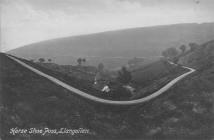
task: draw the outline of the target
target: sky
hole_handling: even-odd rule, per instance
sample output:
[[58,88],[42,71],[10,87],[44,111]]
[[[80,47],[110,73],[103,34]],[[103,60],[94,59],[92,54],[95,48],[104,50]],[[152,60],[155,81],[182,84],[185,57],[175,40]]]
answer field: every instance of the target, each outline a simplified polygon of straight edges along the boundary
[[1,18],[0,22],[1,44],[0,48],[3,52],[28,44],[44,40],[55,38],[100,32],[111,30],[115,30],[129,28],[150,26],[183,23],[195,23],[214,22],[214,0],[0,0],[1,11],[0,14]]

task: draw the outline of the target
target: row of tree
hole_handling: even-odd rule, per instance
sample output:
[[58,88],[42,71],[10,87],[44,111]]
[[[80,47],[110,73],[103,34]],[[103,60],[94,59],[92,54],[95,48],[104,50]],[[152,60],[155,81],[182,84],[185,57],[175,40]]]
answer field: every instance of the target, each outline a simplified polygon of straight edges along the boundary
[[[45,63],[46,62],[51,63],[52,62],[52,58],[51,60],[50,58],[46,60],[45,58],[39,58],[37,62],[41,63]],[[29,60],[32,62],[35,62],[35,60],[33,59]]]
[[[171,47],[167,49],[162,52],[162,55],[167,58],[170,59],[171,59],[179,55],[179,51],[174,47]],[[196,49],[199,45],[195,43],[190,43],[188,44],[190,49],[188,51],[192,51]],[[181,52],[182,53],[183,53],[187,52],[188,47],[185,45],[181,45],[179,48]]]
[[86,62],[86,58],[78,58],[77,61],[78,65],[80,66],[84,63]]
[[[45,58],[39,58],[38,61],[39,63],[43,63],[47,62],[51,63],[52,62],[52,58],[51,60],[50,58],[46,60]],[[78,57],[77,62],[79,66],[86,62],[86,59],[84,58],[79,58]],[[30,61],[34,62],[36,60],[32,59]]]
[[131,82],[132,78],[131,72],[127,70],[127,68],[126,67],[122,67],[120,71],[118,73],[118,77],[117,78],[119,82],[125,85],[129,84]]

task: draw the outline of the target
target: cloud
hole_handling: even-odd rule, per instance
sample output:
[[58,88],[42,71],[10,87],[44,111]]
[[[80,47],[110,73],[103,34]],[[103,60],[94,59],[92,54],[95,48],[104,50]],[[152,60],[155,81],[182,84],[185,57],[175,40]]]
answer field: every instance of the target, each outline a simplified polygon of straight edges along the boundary
[[22,4],[28,4],[32,8],[36,10],[48,11],[55,10],[53,11],[57,11],[74,12],[93,11],[100,10],[104,10],[110,3],[117,2],[114,0],[15,0],[17,1],[11,0],[2,0],[4,4],[9,4],[13,3]]
[[[27,44],[48,39],[80,34],[84,34],[96,32],[126,28],[168,24],[188,22],[205,22],[214,21],[213,15],[212,14],[214,9],[212,5],[208,5],[209,0],[204,0],[202,6],[194,6],[181,0],[181,4],[174,0],[162,0],[163,2],[159,6],[160,0],[14,0],[2,0],[1,3],[2,10],[1,19],[2,44],[1,45],[3,50],[8,50]],[[191,2],[188,0],[184,0],[186,1]]]

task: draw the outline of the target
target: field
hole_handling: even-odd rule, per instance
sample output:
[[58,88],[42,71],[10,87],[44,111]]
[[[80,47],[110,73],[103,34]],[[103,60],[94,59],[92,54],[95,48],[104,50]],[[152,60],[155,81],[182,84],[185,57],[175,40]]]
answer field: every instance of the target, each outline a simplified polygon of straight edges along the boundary
[[139,97],[144,97],[156,91],[165,85],[173,79],[179,76],[188,71],[188,70],[185,69],[179,66],[177,66],[170,64],[166,61],[165,60],[161,60],[145,66],[143,66],[133,71],[132,70],[133,81],[132,81],[137,91],[136,90],[136,95],[132,97],[132,99],[141,98]]
[[37,64],[48,69],[53,70],[58,72],[63,73],[69,76],[79,78],[77,79],[81,79],[90,82],[88,83],[93,83],[95,75],[96,75],[97,69],[96,67],[90,66],[80,66],[64,65],[60,65],[53,63],[40,63],[38,62]]
[[[87,77],[91,77],[91,75],[84,72],[79,72],[78,75],[67,74],[67,73],[55,69],[51,69],[51,67],[47,67],[47,64],[45,67],[40,64],[35,63],[24,59],[18,58],[16,58],[35,68],[58,79],[80,90],[92,95],[103,98],[107,99],[116,100],[128,100],[130,96],[130,94],[120,86],[113,91],[111,92],[115,92],[118,94],[110,93],[110,96],[106,94],[102,94],[102,92],[98,90],[96,90],[93,86],[94,81],[91,80],[93,79],[85,79],[86,77],[82,76],[86,74],[87,74]],[[80,77],[85,77],[83,78],[78,78]]]
[[[94,77],[96,74],[97,69],[92,66],[81,66],[63,65],[59,65],[52,63],[36,63],[23,59],[17,58],[45,73],[57,78],[66,83],[83,91],[92,95],[106,99],[117,100],[130,100],[135,99],[149,95],[158,90],[169,82],[173,79],[188,71],[178,66],[173,65],[164,60],[160,60],[146,61],[143,59],[138,63],[137,67],[133,67],[132,72],[132,78],[131,85],[136,89],[134,95],[133,95],[128,91],[121,87],[122,86],[114,82],[113,89],[109,94],[103,94],[99,91],[94,88],[93,89]],[[113,71],[114,78],[117,74],[117,71]]]
[[[132,71],[132,79],[131,84],[136,90],[133,96],[130,92],[123,88],[116,82],[114,82],[113,89],[109,94],[104,94],[97,90],[93,88],[94,77],[96,74],[96,68],[91,66],[81,66],[63,65],[59,65],[52,63],[35,63],[19,58],[21,60],[45,73],[46,73],[61,80],[70,85],[88,93],[92,95],[106,99],[117,100],[127,100],[134,99],[147,96],[158,90],[169,82],[173,79],[177,77],[187,71],[181,67],[169,64],[167,61],[163,60],[157,61],[157,60],[150,64],[149,61],[141,61]],[[115,70],[112,74],[116,77],[117,73]],[[81,85],[78,83],[82,83]]]

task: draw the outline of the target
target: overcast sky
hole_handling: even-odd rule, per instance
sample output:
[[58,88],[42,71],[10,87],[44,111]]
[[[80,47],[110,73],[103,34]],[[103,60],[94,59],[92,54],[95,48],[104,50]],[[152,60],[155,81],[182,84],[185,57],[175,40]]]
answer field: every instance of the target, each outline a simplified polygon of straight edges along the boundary
[[0,0],[1,4],[1,50],[4,51],[8,50],[27,44],[43,40],[67,36],[92,33],[126,28],[139,27],[158,25],[181,23],[191,23],[214,22],[214,0]]

